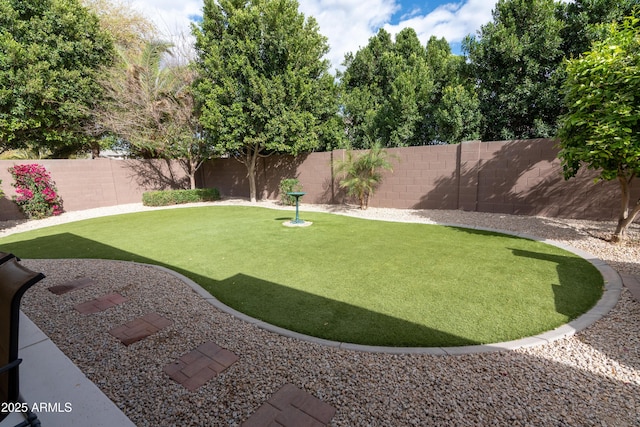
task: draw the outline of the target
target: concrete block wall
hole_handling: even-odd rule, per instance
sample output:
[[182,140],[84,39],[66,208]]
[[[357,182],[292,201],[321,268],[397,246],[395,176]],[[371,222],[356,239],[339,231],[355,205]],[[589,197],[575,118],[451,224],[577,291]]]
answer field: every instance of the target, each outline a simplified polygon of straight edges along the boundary
[[[396,148],[388,150],[393,169],[384,173],[384,180],[370,200],[369,206],[408,209],[457,209],[486,212],[604,220],[617,219],[620,202],[620,191],[617,182],[594,182],[595,172],[584,170],[567,182],[563,179],[556,141],[539,139],[520,141],[465,142],[455,145]],[[37,162],[44,165],[51,174],[64,201],[64,209],[70,211],[141,202],[144,191],[165,189],[188,188],[188,178],[177,161],[160,161],[96,159],[92,160],[56,160],[0,161],[0,180],[6,195],[0,202],[0,220],[19,218],[21,214],[10,198],[16,193],[11,185],[13,180],[7,169],[14,164]],[[344,149],[331,152],[313,153],[295,157],[275,155],[259,159],[256,177],[259,198],[279,199],[278,186],[283,178],[299,178],[306,193],[302,203],[330,204],[355,203],[339,186],[339,177],[335,176],[332,165],[344,158]],[[217,187],[224,197],[250,197],[246,166],[234,159],[216,159],[206,163],[198,173],[198,187]],[[640,179],[635,179],[632,196],[636,201],[640,194]]]
[[[567,181],[563,179],[561,161],[557,158],[558,150],[557,141],[545,139],[536,139],[521,141],[468,142],[461,144],[460,171],[460,198],[458,208],[473,211],[556,217],[591,219],[615,219],[618,215],[620,192],[617,181],[609,182],[593,182],[597,175],[594,171],[584,169],[575,177]],[[640,196],[640,180],[636,180],[634,194],[636,198]]]
[[23,217],[16,205],[11,200],[16,193],[12,185],[13,179],[8,170],[12,165],[36,163],[43,165],[50,174],[63,200],[64,211],[75,211],[124,204],[141,202],[143,193],[150,190],[180,188],[189,179],[176,162],[155,161],[139,161],[104,159],[80,159],[66,160],[0,160],[0,185],[6,196],[0,200],[0,220],[19,219]]
[[[369,202],[369,206],[408,209],[457,209],[485,212],[603,220],[617,218],[619,206],[619,190],[617,182],[593,182],[596,175],[593,171],[582,170],[574,179],[564,181],[556,141],[547,139],[479,142],[471,141],[456,145],[395,148],[388,150],[393,168],[393,172],[385,172],[383,181]],[[281,179],[297,177],[307,193],[302,200],[307,203],[358,203],[339,188],[339,177],[333,176],[331,164],[344,160],[345,150],[337,150],[330,153],[311,153],[303,157],[274,156],[261,159],[258,165],[257,183],[259,196],[275,200],[279,197],[277,188]],[[245,167],[238,162],[228,159],[218,159],[207,164],[204,186],[217,186],[224,196],[249,197],[249,190]],[[636,180],[634,197],[640,197],[640,180]]]
[[459,145],[449,145],[447,146],[432,146],[397,148],[388,150],[393,168],[393,172],[385,172],[383,181],[370,201],[370,206],[406,209],[456,209],[459,180],[457,169]]

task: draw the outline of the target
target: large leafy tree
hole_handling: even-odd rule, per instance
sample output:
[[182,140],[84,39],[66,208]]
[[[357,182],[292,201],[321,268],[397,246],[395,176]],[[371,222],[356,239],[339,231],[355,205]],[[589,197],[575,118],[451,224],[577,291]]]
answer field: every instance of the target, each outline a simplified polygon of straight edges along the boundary
[[483,140],[542,137],[547,137],[555,134],[557,118],[562,111],[562,99],[560,88],[563,78],[560,66],[564,55],[561,34],[564,24],[556,15],[556,6],[554,0],[499,0],[493,12],[493,21],[482,26],[477,36],[468,36],[463,45],[472,64],[474,75],[477,81],[480,107],[484,120],[482,136]]
[[381,28],[376,35],[370,39],[368,45],[354,54],[348,54],[345,59],[345,70],[341,76],[341,82],[345,117],[349,138],[348,145],[353,148],[368,148],[378,144],[388,147],[423,145],[431,141],[428,124],[433,86],[433,78],[426,61],[426,53],[413,29],[404,29],[396,37],[395,43],[391,39],[391,35]]
[[432,37],[424,48],[421,44],[414,29],[406,28],[397,34],[393,42],[390,33],[382,29],[370,39],[368,45],[353,54],[347,54],[345,61],[345,70],[341,76],[344,111],[349,138],[350,147],[363,149],[378,144],[388,147],[411,146],[445,142],[456,143],[466,139],[475,139],[479,137],[480,118],[479,103],[474,84],[464,57],[452,54],[447,39]]
[[632,202],[630,187],[640,173],[640,86],[640,19],[636,16],[626,19],[622,24],[609,26],[607,39],[593,44],[591,50],[580,57],[567,61],[567,79],[564,85],[568,112],[563,118],[559,133],[561,148],[559,155],[562,161],[565,178],[573,177],[583,166],[599,171],[600,179],[618,181],[621,189],[621,207],[617,227],[612,238],[613,242],[623,240],[627,229],[640,212],[640,199]]
[[320,34],[317,22],[298,12],[298,3],[294,0],[205,0],[203,20],[193,31],[196,37],[197,63],[200,78],[195,88],[201,106],[201,120],[206,136],[219,152],[232,154],[247,167],[251,201],[255,201],[257,196],[255,176],[258,157],[276,152],[295,154],[329,145],[339,134],[337,100],[334,78],[328,73],[329,63],[322,58],[328,51],[327,39]]
[[91,13],[76,0],[0,0],[0,149],[32,147],[40,151],[47,150],[58,156],[64,156],[71,152],[87,149],[91,141],[84,131],[91,119],[90,108],[100,96],[100,88],[95,77],[99,68],[110,62],[113,56],[111,39],[108,34],[101,30],[96,16]]
[[636,0],[576,0],[569,2],[558,2],[557,7],[558,17],[566,24],[561,32],[563,40],[563,50],[568,58],[576,58],[581,54],[589,50],[591,43],[603,37],[602,24],[616,22],[620,22],[632,13],[633,8],[640,5],[640,1]]
[[426,59],[434,79],[434,87],[431,99],[431,108],[432,112],[429,116],[433,119],[428,122],[430,140],[445,142],[452,144],[468,140],[478,139],[481,122],[481,117],[475,83],[470,74],[470,67],[463,56],[453,55],[449,44],[444,37],[439,39],[432,35],[426,46]]

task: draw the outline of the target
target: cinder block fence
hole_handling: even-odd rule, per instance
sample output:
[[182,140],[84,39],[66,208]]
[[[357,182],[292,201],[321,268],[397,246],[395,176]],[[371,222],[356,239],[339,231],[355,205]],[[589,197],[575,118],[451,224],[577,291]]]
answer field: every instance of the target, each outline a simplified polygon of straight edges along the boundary
[[[370,202],[370,206],[406,209],[460,209],[472,211],[603,220],[615,219],[618,213],[620,196],[617,182],[594,182],[595,172],[585,170],[567,182],[562,177],[557,145],[552,139],[484,142],[472,141],[455,145],[396,148],[389,150],[394,172],[385,172],[385,178]],[[10,197],[16,193],[11,185],[13,181],[7,169],[14,164],[37,163],[44,165],[51,174],[64,201],[64,210],[69,211],[140,202],[144,191],[188,187],[188,178],[176,161],[95,159],[91,160],[60,160],[0,161],[0,181],[6,197],[0,201],[0,220],[19,218],[20,214]],[[286,178],[298,178],[307,193],[302,203],[324,203],[337,204],[351,202],[340,188],[332,167],[333,162],[344,158],[344,149],[331,152],[310,153],[300,156],[272,156],[260,159],[257,170],[257,186],[260,198],[277,199],[280,180]],[[217,187],[224,197],[249,197],[249,186],[244,165],[233,159],[216,159],[204,164],[197,179],[199,187]],[[640,196],[640,179],[636,179],[633,197]]]

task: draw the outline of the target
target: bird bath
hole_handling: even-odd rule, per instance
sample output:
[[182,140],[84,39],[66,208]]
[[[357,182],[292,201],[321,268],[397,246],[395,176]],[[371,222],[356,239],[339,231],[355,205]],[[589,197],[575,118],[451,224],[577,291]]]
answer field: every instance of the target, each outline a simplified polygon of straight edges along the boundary
[[287,195],[294,197],[296,201],[296,208],[295,219],[286,222],[282,225],[289,226],[307,226],[313,223],[299,219],[299,199],[307,193],[303,192],[287,192]]

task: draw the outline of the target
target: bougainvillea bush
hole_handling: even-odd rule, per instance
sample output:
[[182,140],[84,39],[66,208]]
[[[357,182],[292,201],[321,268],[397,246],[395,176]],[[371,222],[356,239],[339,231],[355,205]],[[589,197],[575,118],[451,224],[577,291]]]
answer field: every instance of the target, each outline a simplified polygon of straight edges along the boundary
[[22,165],[15,165],[8,169],[16,182],[12,184],[16,189],[17,196],[14,196],[14,200],[26,216],[31,219],[39,219],[61,214],[63,211],[62,200],[58,193],[55,183],[51,178],[50,174],[46,171],[45,167],[38,164],[26,164]]

